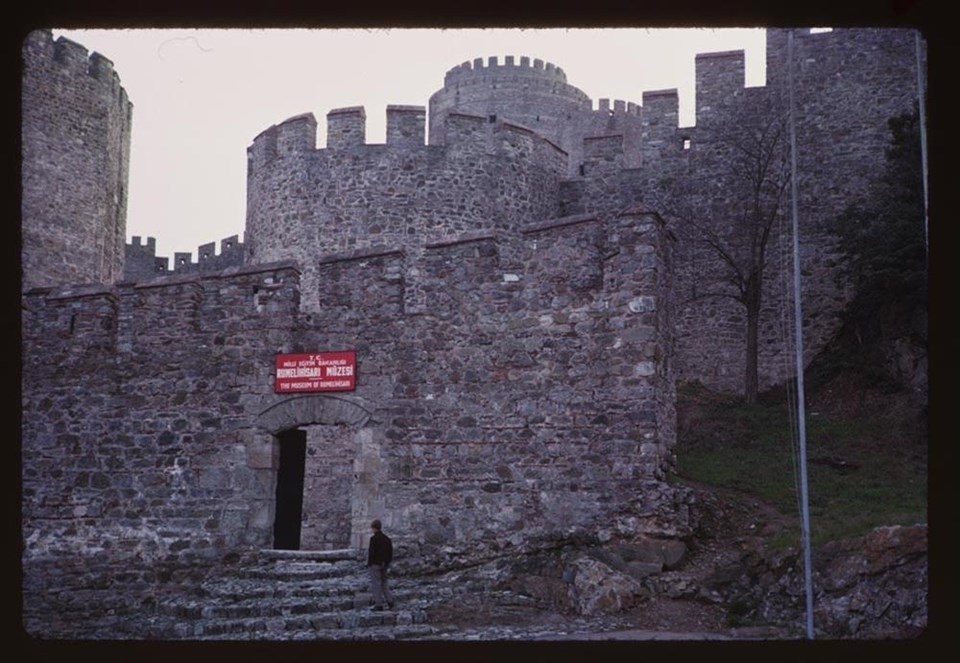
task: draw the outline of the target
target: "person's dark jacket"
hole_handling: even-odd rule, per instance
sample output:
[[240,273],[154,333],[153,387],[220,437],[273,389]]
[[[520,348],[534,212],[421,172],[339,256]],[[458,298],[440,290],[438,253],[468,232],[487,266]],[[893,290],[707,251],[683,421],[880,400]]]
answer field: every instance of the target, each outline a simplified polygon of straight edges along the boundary
[[392,543],[389,537],[382,533],[382,531],[377,531],[371,536],[369,545],[367,566],[388,566],[392,560]]

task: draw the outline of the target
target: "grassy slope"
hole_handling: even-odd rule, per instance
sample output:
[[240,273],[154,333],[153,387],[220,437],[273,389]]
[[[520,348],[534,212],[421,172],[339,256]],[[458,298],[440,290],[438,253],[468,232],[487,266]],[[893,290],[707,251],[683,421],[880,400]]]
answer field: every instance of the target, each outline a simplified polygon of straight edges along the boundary
[[[902,393],[885,393],[850,375],[838,377],[808,393],[806,429],[811,538],[814,544],[862,534],[877,526],[927,522],[927,440],[925,407]],[[799,478],[796,433],[789,414],[788,395],[782,389],[769,392],[754,406],[746,406],[735,397],[714,393],[694,384],[679,388],[677,463],[677,477],[740,491],[773,504],[786,518],[787,525],[774,540],[773,545],[799,544]]]

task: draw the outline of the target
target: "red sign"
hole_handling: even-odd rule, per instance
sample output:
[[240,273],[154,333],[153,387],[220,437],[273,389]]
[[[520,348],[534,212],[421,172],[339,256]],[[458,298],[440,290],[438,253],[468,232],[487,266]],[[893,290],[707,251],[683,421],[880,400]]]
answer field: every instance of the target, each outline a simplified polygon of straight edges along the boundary
[[355,389],[356,369],[355,351],[340,351],[303,354],[288,354],[276,355],[275,393],[338,391],[351,391]]

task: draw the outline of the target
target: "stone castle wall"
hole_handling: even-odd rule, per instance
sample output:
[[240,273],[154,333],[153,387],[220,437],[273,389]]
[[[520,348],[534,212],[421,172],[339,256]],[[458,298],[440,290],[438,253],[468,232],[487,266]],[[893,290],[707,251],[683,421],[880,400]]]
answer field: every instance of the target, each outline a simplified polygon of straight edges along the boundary
[[[842,259],[830,230],[831,223],[858,197],[864,195],[882,166],[890,137],[887,120],[915,109],[918,96],[914,31],[908,30],[871,29],[837,29],[823,34],[796,29],[794,43],[795,128],[796,132],[804,344],[808,363],[829,343],[839,326],[839,316],[852,292],[835,278]],[[689,138],[689,147],[662,161],[660,171],[643,173],[647,188],[642,195],[647,199],[655,198],[658,177],[684,177],[687,190],[703,192],[707,211],[712,186],[724,179],[726,165],[715,154],[716,135],[726,133],[762,108],[785,114],[788,105],[786,29],[767,29],[767,86],[744,88],[744,54],[740,51],[699,56],[696,62],[697,98],[697,126],[678,130],[674,146]],[[721,266],[711,252],[680,242],[676,259],[678,377],[733,391],[743,388],[745,310],[740,305],[726,298],[692,299],[708,288]],[[793,355],[792,255],[791,202],[787,196],[769,246],[759,344],[761,387],[772,386],[795,374]]]
[[110,283],[121,278],[123,270],[131,116],[131,105],[110,60],[62,37],[54,41],[50,31],[39,30],[29,33],[22,44],[23,69],[21,106],[22,174],[22,287],[79,283]]
[[[304,543],[318,547],[362,546],[370,518],[381,517],[405,555],[476,557],[606,529],[655,531],[662,526],[649,503],[669,463],[674,433],[670,368],[660,347],[669,345],[667,278],[660,271],[672,247],[656,217],[638,212],[606,224],[587,216],[524,228],[513,267],[504,268],[500,243],[488,236],[425,246],[418,285],[432,305],[425,311],[405,307],[408,253],[358,254],[331,259],[321,266],[324,307],[314,315],[300,310],[298,272],[292,262],[248,266],[210,275],[173,275],[145,283],[31,290],[24,295],[23,473],[24,594],[30,602],[77,600],[82,586],[152,592],[156,583],[237,550],[271,548],[280,431],[299,426],[308,430],[307,473],[314,491],[305,498]],[[319,349],[356,349],[359,381],[354,393],[280,396],[273,392],[273,358],[276,353]],[[109,568],[129,568],[123,579],[110,580]]]
[[268,266],[210,277],[173,276],[156,285],[39,289],[25,293],[22,315],[23,361],[22,386],[22,554],[24,614],[33,616],[99,613],[111,609],[148,608],[169,586],[191,582],[191,568],[219,560],[225,551],[260,542],[250,524],[272,499],[270,481],[252,468],[244,442],[251,412],[260,407],[275,348],[288,342],[297,307],[294,270],[289,266]]

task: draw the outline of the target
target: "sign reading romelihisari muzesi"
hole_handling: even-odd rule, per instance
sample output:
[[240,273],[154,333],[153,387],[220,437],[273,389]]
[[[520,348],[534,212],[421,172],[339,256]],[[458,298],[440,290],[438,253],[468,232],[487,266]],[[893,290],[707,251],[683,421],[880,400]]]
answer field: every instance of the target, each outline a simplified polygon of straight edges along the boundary
[[276,355],[275,393],[281,393],[339,391],[354,391],[356,382],[356,360],[354,351],[338,351],[298,354],[282,354]]

